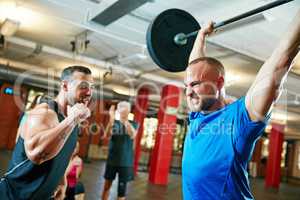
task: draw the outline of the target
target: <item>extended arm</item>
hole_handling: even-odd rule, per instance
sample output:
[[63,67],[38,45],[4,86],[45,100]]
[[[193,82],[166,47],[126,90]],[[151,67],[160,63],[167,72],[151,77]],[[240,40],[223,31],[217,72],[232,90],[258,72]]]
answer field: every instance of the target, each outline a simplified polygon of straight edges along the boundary
[[70,135],[73,129],[79,121],[79,117],[82,117],[82,113],[86,113],[85,119],[89,114],[87,108],[85,109],[81,106],[76,106],[80,108],[73,108],[73,112],[61,122],[59,123],[55,112],[48,108],[49,105],[41,104],[29,113],[27,118],[23,125],[21,126],[25,143],[25,150],[28,158],[36,164],[40,164],[55,157],[60,151],[64,145],[67,139]]
[[112,133],[112,128],[114,123],[115,117],[115,107],[116,106],[112,105],[109,110],[109,121],[107,125],[104,133],[104,137],[111,137]]
[[127,122],[126,120],[125,125],[127,132],[131,139],[134,139],[137,133],[137,131],[128,120]]
[[300,42],[300,10],[291,23],[287,31],[277,47],[269,58],[260,69],[256,78],[249,90],[246,96],[246,107],[250,117],[254,121],[263,120],[269,111],[273,103],[277,98],[280,94],[280,89],[287,74],[291,68],[293,64],[292,62],[295,57],[297,53]]
[[206,36],[212,33],[213,31],[213,23],[211,22],[209,22],[205,27],[199,30],[197,37],[194,43],[193,48],[190,54],[189,60],[189,64],[190,63],[195,60],[202,57],[205,57],[205,40]]

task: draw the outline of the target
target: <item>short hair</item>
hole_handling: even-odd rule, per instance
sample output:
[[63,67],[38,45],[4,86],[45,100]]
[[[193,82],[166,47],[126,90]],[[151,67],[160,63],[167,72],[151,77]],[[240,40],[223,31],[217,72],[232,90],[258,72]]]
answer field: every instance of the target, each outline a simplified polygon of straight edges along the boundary
[[220,74],[224,76],[225,74],[225,69],[222,63],[218,60],[212,57],[202,57],[198,58],[189,63],[189,65],[191,65],[201,62],[205,62],[211,66],[215,67]]
[[62,71],[61,78],[61,80],[69,80],[75,71],[76,72],[81,72],[88,75],[91,74],[91,70],[88,68],[84,66],[81,66],[78,65],[74,66],[70,66],[66,68]]
[[121,108],[126,107],[127,107],[129,111],[131,110],[131,106],[129,102],[125,101],[122,101],[118,103],[117,106],[117,108],[118,112]]

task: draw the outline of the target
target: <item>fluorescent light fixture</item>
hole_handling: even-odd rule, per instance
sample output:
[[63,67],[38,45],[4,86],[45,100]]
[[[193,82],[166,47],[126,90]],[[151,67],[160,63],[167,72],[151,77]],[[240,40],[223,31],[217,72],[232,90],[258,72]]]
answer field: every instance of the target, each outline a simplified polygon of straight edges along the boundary
[[20,22],[15,20],[9,19],[6,18],[1,27],[0,32],[2,35],[6,36],[10,36],[14,35],[17,31],[20,25]]
[[10,1],[5,0],[2,2],[3,0],[0,0],[0,22],[4,22],[5,19],[9,19],[20,23],[22,29],[30,30],[33,28],[40,27],[45,25],[45,17],[40,14],[39,14],[28,8],[22,7],[23,3],[20,3],[20,4],[15,1],[10,0]]

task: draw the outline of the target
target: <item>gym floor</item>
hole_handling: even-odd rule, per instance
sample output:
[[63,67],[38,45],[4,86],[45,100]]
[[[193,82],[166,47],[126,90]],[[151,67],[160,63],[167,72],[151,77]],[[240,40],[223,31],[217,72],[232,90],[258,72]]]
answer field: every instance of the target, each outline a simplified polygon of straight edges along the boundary
[[[135,181],[131,182],[128,187],[127,199],[130,200],[176,200],[182,199],[181,188],[181,175],[169,175],[169,183],[167,187],[163,186],[159,186],[147,183],[148,175],[147,173],[139,173],[138,177],[136,177]],[[86,192],[85,200],[99,200],[101,191],[104,183],[103,175],[105,168],[105,161],[94,160],[89,163],[84,163],[84,167],[83,172],[81,179],[85,186]],[[281,183],[279,191],[271,190],[266,190],[264,187],[264,179],[250,179],[252,188],[254,195],[257,200],[299,200],[300,195],[300,191],[298,187],[290,184],[285,183]],[[0,150],[0,175],[2,176],[6,169],[11,155],[11,151]],[[117,185],[115,180],[111,191],[110,200],[116,199],[117,194],[116,189]]]

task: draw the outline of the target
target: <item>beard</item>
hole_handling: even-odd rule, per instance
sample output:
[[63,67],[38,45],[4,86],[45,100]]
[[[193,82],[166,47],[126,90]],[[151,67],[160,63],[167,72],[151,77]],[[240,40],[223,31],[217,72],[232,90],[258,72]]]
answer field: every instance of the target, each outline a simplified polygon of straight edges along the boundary
[[67,97],[68,103],[70,106],[74,106],[77,102],[77,101],[73,96],[69,96]]
[[217,99],[213,97],[207,97],[203,98],[197,97],[190,97],[187,99],[187,103],[189,108],[191,112],[206,112],[210,111],[210,109],[217,101]]

